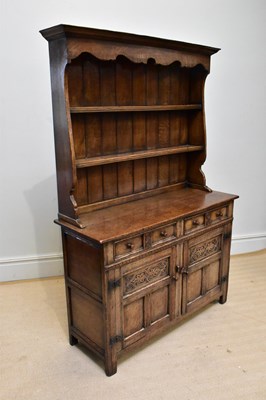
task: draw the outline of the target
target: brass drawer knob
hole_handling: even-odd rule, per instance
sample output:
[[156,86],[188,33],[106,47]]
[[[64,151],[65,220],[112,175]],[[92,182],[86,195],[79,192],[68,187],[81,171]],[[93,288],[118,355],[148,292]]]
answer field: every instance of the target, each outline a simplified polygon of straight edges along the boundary
[[197,220],[193,220],[192,223],[195,227],[196,226],[200,225],[200,222]]
[[216,217],[222,217],[223,216],[223,212],[222,211],[218,211],[217,213],[216,211]]
[[160,236],[165,237],[169,236],[168,235],[166,231],[165,230],[160,232]]
[[128,249],[133,250],[134,248],[134,244],[130,243],[127,243],[127,247]]

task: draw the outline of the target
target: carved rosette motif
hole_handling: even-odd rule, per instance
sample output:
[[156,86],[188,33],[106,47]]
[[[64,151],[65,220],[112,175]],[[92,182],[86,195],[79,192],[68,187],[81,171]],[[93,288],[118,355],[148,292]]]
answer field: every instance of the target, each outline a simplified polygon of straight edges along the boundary
[[126,275],[124,278],[124,292],[127,293],[140,288],[148,283],[150,283],[168,275],[169,265],[169,259],[164,259],[157,263],[151,265],[144,269],[142,269],[134,273]]
[[219,236],[214,238],[213,239],[200,244],[200,245],[195,246],[190,249],[190,255],[189,259],[190,263],[193,263],[202,259],[217,252],[221,249],[221,240]]

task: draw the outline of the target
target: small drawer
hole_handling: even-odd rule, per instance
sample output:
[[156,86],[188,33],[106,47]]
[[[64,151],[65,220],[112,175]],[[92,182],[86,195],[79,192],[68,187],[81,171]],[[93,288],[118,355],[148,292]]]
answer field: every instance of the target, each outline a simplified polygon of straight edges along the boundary
[[126,256],[130,255],[130,254],[138,252],[143,250],[144,249],[143,242],[143,235],[139,235],[139,236],[132,237],[121,241],[116,242],[114,246],[114,257],[115,259]]
[[204,228],[205,224],[205,215],[203,214],[201,214],[185,220],[185,233],[189,233],[194,231],[197,230]]
[[157,244],[158,243],[163,243],[161,242],[172,240],[176,238],[176,224],[171,224],[173,225],[164,226],[155,230],[151,232],[151,244],[152,246]]
[[210,212],[210,224],[214,224],[220,222],[220,221],[225,219],[228,218],[228,207],[224,206],[225,207],[222,207]]

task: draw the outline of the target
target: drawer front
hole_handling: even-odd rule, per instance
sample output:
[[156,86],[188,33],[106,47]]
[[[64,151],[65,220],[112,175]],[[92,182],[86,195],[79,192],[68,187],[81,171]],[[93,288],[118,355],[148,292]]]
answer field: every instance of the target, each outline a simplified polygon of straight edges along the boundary
[[164,226],[155,230],[151,232],[151,245],[153,246],[157,244],[159,244],[166,241],[172,240],[176,238],[176,224],[171,224],[173,225]]
[[204,228],[205,224],[205,215],[203,214],[201,214],[185,220],[185,233],[189,233]]
[[220,221],[228,218],[228,208],[229,207],[226,206],[222,207],[210,212],[210,224],[214,224],[220,222]]
[[115,259],[119,259],[120,257],[124,257],[141,251],[144,249],[143,242],[143,235],[138,235],[140,236],[137,236],[120,241],[116,242],[114,246],[114,257]]

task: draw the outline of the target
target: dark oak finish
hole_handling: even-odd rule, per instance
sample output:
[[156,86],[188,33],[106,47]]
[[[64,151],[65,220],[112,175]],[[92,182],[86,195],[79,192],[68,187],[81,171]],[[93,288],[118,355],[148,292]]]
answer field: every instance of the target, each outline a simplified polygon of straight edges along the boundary
[[104,360],[106,374],[110,376],[116,372],[118,355],[138,346],[207,304],[215,300],[225,303],[227,297],[233,204],[237,196],[213,191],[206,186],[205,177],[201,169],[206,157],[206,142],[204,108],[204,84],[210,68],[210,56],[220,49],[169,40],[102,30],[61,25],[40,31],[49,42],[59,209],[58,222],[62,231],[70,344],[74,345],[79,341]]

